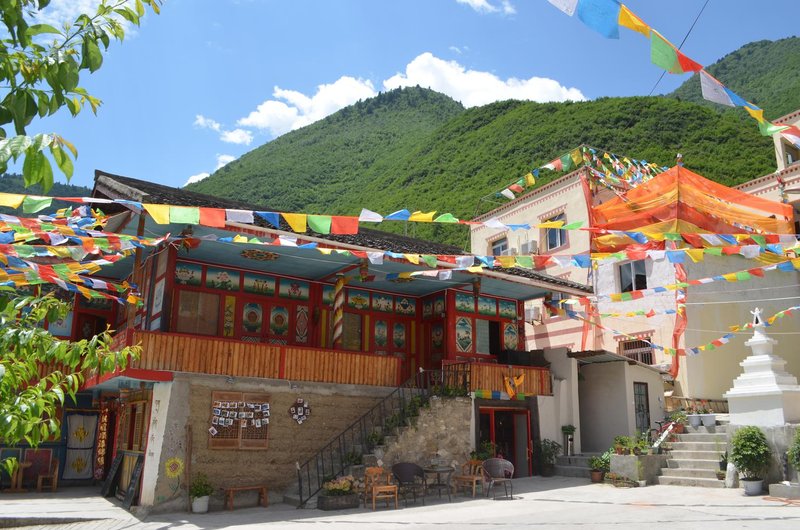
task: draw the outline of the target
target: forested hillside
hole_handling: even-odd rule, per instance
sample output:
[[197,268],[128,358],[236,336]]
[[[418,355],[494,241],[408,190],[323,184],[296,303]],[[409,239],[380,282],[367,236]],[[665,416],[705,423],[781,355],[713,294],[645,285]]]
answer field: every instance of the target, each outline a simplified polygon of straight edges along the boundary
[[[363,207],[387,214],[399,209],[450,212],[461,218],[470,218],[504,202],[493,194],[538,166],[582,144],[667,166],[674,164],[676,153],[682,153],[689,168],[726,185],[734,185],[775,170],[772,138],[760,136],[754,121],[742,111],[686,101],[701,98],[699,86],[692,88],[689,81],[671,97],[602,98],[586,102],[546,103],[506,101],[466,110],[447,96],[417,87],[391,91],[344,109],[319,122],[287,134],[250,152],[188,189],[264,205],[275,210],[357,215]],[[718,76],[734,90],[764,107],[769,117],[785,113],[793,106],[800,107],[800,91],[795,89],[797,68],[789,75],[782,70],[775,75],[744,75],[751,63],[774,64],[774,54],[794,53],[798,39],[787,39],[773,43],[752,43],[716,64]],[[465,227],[411,224],[411,234],[464,246],[467,240]],[[561,175],[543,171],[538,181],[538,186]],[[384,229],[405,230],[401,223],[385,223]],[[740,84],[731,80],[736,74],[746,79]]]
[[[91,195],[91,189],[81,186],[77,186],[66,184],[56,182],[47,194],[43,194],[41,186],[37,185],[25,188],[22,175],[12,174],[2,174],[0,177],[0,192],[5,193],[13,193],[35,195],[62,196],[63,197],[87,197]],[[69,206],[75,207],[75,203],[68,203],[60,201],[53,201],[52,206],[42,213],[50,212]],[[22,215],[22,211],[13,209],[0,207],[0,213],[16,215]]]

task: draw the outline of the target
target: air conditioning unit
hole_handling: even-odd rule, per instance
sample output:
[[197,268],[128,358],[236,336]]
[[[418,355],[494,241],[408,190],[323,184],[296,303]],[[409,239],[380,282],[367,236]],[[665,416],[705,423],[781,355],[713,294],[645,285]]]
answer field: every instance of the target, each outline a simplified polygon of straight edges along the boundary
[[532,255],[538,253],[538,242],[536,240],[530,241],[521,244],[520,253],[523,255]]
[[542,319],[541,307],[537,306],[525,309],[525,320],[533,325],[535,323],[541,323]]
[[517,255],[517,249],[513,248],[510,248],[505,250],[500,253],[501,256],[513,256]]

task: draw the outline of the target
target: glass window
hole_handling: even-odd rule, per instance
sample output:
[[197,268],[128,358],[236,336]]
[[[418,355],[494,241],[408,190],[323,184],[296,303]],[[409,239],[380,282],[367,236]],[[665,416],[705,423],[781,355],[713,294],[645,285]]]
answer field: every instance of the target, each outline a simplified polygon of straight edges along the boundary
[[176,326],[176,331],[182,333],[209,335],[218,335],[218,325],[220,298],[215,294],[180,290],[179,297],[178,312]]
[[493,256],[497,256],[502,255],[508,250],[508,242],[507,238],[503,238],[492,242],[491,247],[491,251]]
[[637,260],[619,265],[619,278],[620,292],[628,292],[647,288],[645,260]]
[[[553,250],[566,244],[566,231],[561,229],[547,228],[546,232],[547,250]],[[565,221],[565,215],[562,213],[546,221],[546,222]]]

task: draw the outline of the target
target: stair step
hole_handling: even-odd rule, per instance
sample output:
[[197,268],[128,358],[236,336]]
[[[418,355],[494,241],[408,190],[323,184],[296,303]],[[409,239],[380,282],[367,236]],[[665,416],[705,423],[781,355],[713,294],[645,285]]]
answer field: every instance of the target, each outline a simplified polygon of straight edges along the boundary
[[724,453],[726,450],[726,444],[715,441],[679,441],[671,443],[671,449],[674,451],[709,451],[718,454]]
[[662,468],[662,476],[676,477],[680,477],[716,479],[716,470],[709,469],[685,468]]
[[677,459],[713,460],[718,460],[720,453],[712,450],[708,451],[688,450],[678,450],[673,448],[671,453],[672,458]]
[[687,433],[678,435],[677,434],[678,442],[718,442],[722,444],[727,444],[727,433]]
[[587,467],[574,466],[566,465],[560,465],[556,464],[555,467],[555,474],[559,476],[573,477],[584,478],[590,478],[591,470]]
[[667,467],[671,469],[673,468],[692,469],[706,469],[717,470],[720,462],[716,459],[712,460],[688,459],[681,459],[673,458],[667,460]]
[[572,456],[558,456],[556,459],[556,465],[569,466],[588,467],[588,461],[594,456],[584,455],[574,455]]
[[658,483],[661,485],[688,486],[714,488],[724,488],[725,482],[724,480],[700,478],[676,477],[671,477],[662,475],[658,477]]

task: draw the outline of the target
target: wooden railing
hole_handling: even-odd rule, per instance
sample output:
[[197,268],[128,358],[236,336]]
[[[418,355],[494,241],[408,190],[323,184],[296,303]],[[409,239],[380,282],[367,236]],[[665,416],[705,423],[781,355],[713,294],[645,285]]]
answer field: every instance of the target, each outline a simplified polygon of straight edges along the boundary
[[482,390],[497,391],[505,391],[504,377],[518,377],[524,373],[524,379],[518,387],[516,392],[528,395],[552,395],[550,369],[540,367],[500,365],[492,363],[469,362],[471,363],[459,363],[445,364],[444,369],[446,373],[450,366],[467,367],[469,371],[468,382],[470,391]]
[[399,383],[400,371],[400,359],[386,356],[303,347],[244,342],[234,340],[170,333],[135,331],[124,342],[128,344],[140,344],[142,348],[141,359],[132,363],[130,367],[144,370],[186,372],[226,375],[237,377],[250,377],[396,387]]

